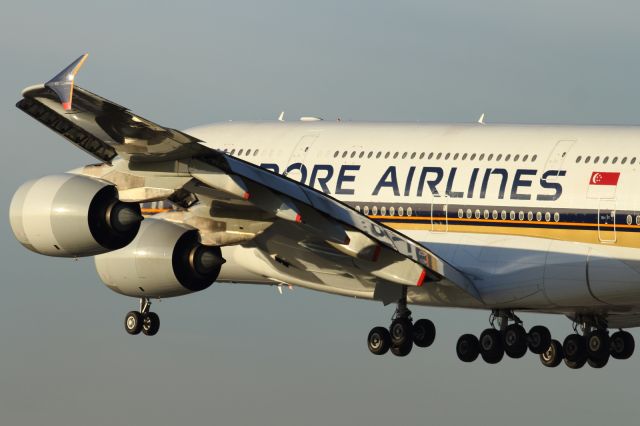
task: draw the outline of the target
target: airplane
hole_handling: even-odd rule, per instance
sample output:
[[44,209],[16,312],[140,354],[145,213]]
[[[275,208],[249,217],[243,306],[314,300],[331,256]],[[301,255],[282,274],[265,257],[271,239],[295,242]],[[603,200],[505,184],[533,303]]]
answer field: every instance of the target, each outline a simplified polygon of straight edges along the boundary
[[[464,333],[455,344],[459,360],[472,363],[479,357],[493,365],[506,357],[521,358],[529,351],[540,356],[542,365],[603,368],[611,359],[630,359],[636,347],[632,335],[624,329],[640,326],[640,196],[635,185],[640,174],[639,128],[618,126],[498,125],[480,121],[470,124],[361,123],[306,117],[299,121],[247,122],[213,123],[181,131],[160,125],[74,84],[78,71],[88,57],[84,54],[47,82],[25,88],[17,107],[100,162],[27,182],[15,192],[10,207],[10,223],[16,238],[27,249],[47,256],[72,257],[94,256],[99,278],[113,291],[139,300],[139,308],[125,315],[125,331],[130,334],[156,335],[161,323],[150,307],[153,300],[202,292],[215,282],[289,286],[397,305],[389,327],[375,326],[367,336],[367,348],[375,355],[391,354],[400,357],[433,344],[437,331],[430,319],[413,320],[410,305],[464,308],[488,311],[491,325],[478,336]],[[527,331],[516,312],[534,312],[567,316],[575,331],[559,342],[546,327],[535,324]]]

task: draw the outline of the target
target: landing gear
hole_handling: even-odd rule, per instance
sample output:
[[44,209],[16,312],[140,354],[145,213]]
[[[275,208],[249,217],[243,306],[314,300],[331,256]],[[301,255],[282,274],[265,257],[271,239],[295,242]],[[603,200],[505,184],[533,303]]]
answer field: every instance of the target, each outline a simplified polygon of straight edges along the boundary
[[480,354],[485,362],[491,364],[495,364],[501,361],[505,352],[500,331],[490,328],[483,331],[479,338],[480,346]]
[[142,332],[148,336],[152,336],[158,333],[160,325],[159,316],[155,313],[150,311],[151,301],[147,298],[140,298],[140,311],[131,311],[126,314],[124,323],[126,332],[132,335],[136,335]]
[[611,356],[615,359],[624,360],[630,358],[634,351],[635,347],[635,343],[632,335],[625,331],[618,331],[613,334],[610,338],[610,352]]
[[[464,362],[473,362],[480,354],[484,361],[491,364],[499,363],[503,358],[505,354],[509,357],[515,359],[523,357],[528,349],[535,354],[541,354],[551,346],[551,338],[548,328],[541,326],[535,326],[527,333],[522,326],[522,321],[510,310],[493,310],[490,319],[492,327],[483,331],[479,339],[467,333],[460,338],[456,346],[456,352],[460,360]],[[555,360],[556,355],[552,355],[551,364],[562,361]]]
[[391,337],[389,332],[386,328],[382,327],[374,327],[370,332],[367,339],[368,348],[370,352],[376,355],[382,355],[386,353],[391,346]]
[[477,337],[471,334],[463,334],[458,340],[456,347],[456,352],[459,359],[464,362],[472,362],[476,360],[480,353],[480,344]]
[[539,355],[541,362],[544,366],[553,368],[558,366],[562,362],[564,357],[562,348],[562,344],[558,341],[554,339],[551,342],[548,349]]
[[136,335],[140,333],[142,329],[143,320],[142,318],[142,314],[136,311],[129,311],[125,317],[125,321],[124,323],[126,332],[132,335]]
[[527,353],[527,334],[523,327],[519,324],[510,324],[505,330],[503,334],[503,340],[505,353],[512,358],[521,358]]
[[434,324],[429,320],[425,319],[421,319],[413,323],[411,316],[411,312],[407,307],[407,289],[403,286],[403,293],[400,299],[389,329],[382,327],[374,327],[370,332],[367,339],[368,350],[375,355],[382,355],[389,351],[396,356],[403,357],[409,354],[414,346],[425,348],[431,346],[435,338],[436,332]]
[[535,326],[530,329],[527,338],[527,344],[530,351],[535,354],[541,354],[547,350],[550,346],[552,341],[550,332],[546,327],[542,326]]

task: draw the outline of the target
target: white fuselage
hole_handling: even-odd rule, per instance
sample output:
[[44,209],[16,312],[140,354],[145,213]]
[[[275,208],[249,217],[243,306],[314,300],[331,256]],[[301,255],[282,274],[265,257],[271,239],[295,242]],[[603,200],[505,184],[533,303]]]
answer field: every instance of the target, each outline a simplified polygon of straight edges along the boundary
[[[640,127],[515,126],[511,125],[446,125],[304,122],[296,123],[226,123],[193,128],[186,131],[211,146],[319,189],[369,216],[403,232],[467,274],[481,293],[483,306],[468,298],[437,298],[426,289],[412,291],[412,303],[454,306],[505,307],[546,311],[595,310],[632,310],[640,304],[640,200],[635,184],[640,181]],[[223,269],[222,281],[257,281],[257,277],[233,268]],[[323,290],[349,295],[337,282],[335,288]]]

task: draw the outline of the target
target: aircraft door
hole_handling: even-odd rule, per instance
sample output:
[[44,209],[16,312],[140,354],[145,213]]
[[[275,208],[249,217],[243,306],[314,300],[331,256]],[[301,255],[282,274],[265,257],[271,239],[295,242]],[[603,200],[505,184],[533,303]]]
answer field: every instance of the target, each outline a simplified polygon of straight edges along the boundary
[[308,171],[305,162],[308,153],[318,137],[318,135],[305,135],[297,143],[292,152],[286,165],[287,167],[284,172],[283,175],[299,182],[306,183],[308,176],[307,177]]
[[616,210],[615,199],[599,199],[598,210],[598,233],[599,241],[603,243],[615,243],[617,239],[616,232]]
[[431,232],[448,232],[448,209],[449,195],[439,195],[432,197],[431,210]]

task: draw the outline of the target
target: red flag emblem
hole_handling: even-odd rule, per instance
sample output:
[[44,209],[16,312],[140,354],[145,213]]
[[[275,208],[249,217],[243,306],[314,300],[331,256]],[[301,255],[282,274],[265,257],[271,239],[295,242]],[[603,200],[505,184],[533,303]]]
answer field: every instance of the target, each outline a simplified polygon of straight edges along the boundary
[[619,179],[620,173],[618,172],[592,172],[589,184],[592,185],[617,185]]

